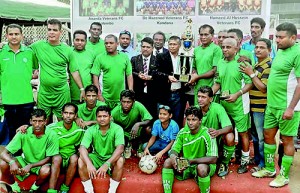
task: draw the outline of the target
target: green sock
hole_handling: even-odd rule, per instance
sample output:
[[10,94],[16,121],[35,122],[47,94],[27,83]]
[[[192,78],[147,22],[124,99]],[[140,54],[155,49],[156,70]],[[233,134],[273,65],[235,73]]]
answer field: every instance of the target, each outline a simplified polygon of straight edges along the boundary
[[223,159],[222,161],[223,163],[228,165],[231,158],[234,152],[235,148],[235,146],[230,146],[224,145],[223,148]]
[[61,186],[60,190],[63,191],[69,191],[70,187],[69,189],[69,186],[68,186],[63,183]]
[[172,193],[172,188],[174,180],[174,173],[173,169],[163,168],[162,171],[162,179],[163,183],[164,193]]
[[210,191],[210,176],[209,176],[202,178],[198,176],[198,183],[200,190],[201,193],[209,193]]
[[294,158],[295,157],[291,156],[284,155],[282,159],[282,163],[280,173],[281,176],[282,174],[285,178],[289,178],[289,174],[290,168]]
[[274,172],[275,170],[274,156],[275,154],[276,148],[276,144],[272,144],[272,145],[264,143],[264,153],[265,165],[265,169],[267,169],[269,171]]
[[48,188],[47,193],[57,193],[58,191],[53,189],[49,189]]
[[31,190],[36,190],[40,187],[36,185],[36,181],[31,187]]

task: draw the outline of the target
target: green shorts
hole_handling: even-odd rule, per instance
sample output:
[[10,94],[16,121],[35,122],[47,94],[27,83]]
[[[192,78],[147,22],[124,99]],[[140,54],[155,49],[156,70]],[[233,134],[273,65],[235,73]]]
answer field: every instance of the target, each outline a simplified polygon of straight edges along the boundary
[[[98,154],[94,153],[89,153],[89,157],[91,160],[95,168],[98,170],[107,160],[104,160],[99,157]],[[108,170],[107,172],[110,176],[111,174],[111,170]]]
[[46,112],[48,118],[51,114],[51,112],[59,118],[62,118],[62,108],[64,104],[71,101],[70,94],[71,93],[67,91],[65,92],[56,94],[40,93],[39,91],[38,96],[38,107],[42,109]]
[[[197,182],[197,175],[198,177],[197,170],[197,164],[193,164],[195,165],[190,166],[181,173],[175,172],[175,177],[179,180],[184,180],[192,178],[196,179]],[[209,176],[213,176],[215,174],[216,168],[216,164],[209,164],[210,169]]]
[[70,158],[64,159],[63,157],[62,162],[62,166],[61,167],[65,169],[68,168],[69,164],[69,162]]
[[235,127],[239,133],[246,132],[251,126],[250,116],[248,112],[247,114],[245,114],[237,116],[231,116],[232,120],[233,119],[235,126]]
[[290,120],[283,120],[282,117],[285,111],[285,109],[283,110],[276,109],[269,107],[267,107],[265,112],[264,129],[280,128],[279,129],[281,134],[285,136],[297,136],[300,119],[300,112],[294,112],[293,118]]
[[[20,164],[22,168],[31,163],[27,162],[26,162],[22,156],[17,156],[16,158],[19,163]],[[39,172],[41,168],[41,166],[37,166],[39,167],[34,167],[30,169],[30,173],[37,174],[35,175],[39,175]],[[29,177],[30,174],[28,174],[23,176],[19,175],[15,175],[17,176],[15,177],[21,181],[23,181],[28,177]],[[48,164],[44,164],[47,165],[51,165],[49,162]]]

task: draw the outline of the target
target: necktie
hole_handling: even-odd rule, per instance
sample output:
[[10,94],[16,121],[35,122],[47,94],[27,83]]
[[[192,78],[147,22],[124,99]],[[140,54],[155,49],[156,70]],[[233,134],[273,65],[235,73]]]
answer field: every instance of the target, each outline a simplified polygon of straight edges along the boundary
[[159,50],[156,50],[156,56],[160,53]]
[[[144,74],[147,75],[148,75],[147,61],[149,59],[145,58],[144,59],[143,66]],[[147,85],[147,81],[145,81],[144,84],[145,88]]]

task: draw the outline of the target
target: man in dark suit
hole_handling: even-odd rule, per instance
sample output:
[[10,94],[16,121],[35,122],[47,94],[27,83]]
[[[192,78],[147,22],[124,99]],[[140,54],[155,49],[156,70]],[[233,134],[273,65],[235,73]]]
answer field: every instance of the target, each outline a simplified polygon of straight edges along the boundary
[[158,54],[163,53],[167,53],[168,51],[169,50],[163,47],[165,43],[166,39],[165,34],[163,32],[159,31],[157,32],[153,35],[154,44],[153,55],[156,56]]
[[177,80],[174,76],[174,74],[180,74],[180,60],[179,51],[181,44],[181,39],[177,36],[170,36],[168,43],[169,52],[158,54],[156,57],[156,64],[158,69],[153,74],[155,87],[155,91],[156,95],[154,96],[158,103],[170,106],[172,110],[173,114],[173,118],[177,123],[180,127],[183,126],[183,111],[184,109],[181,100],[183,93],[184,95],[183,88],[183,84]]
[[155,87],[153,83],[153,79],[154,77],[152,76],[153,72],[157,69],[155,63],[155,56],[152,54],[153,50],[153,43],[154,45],[153,39],[149,37],[145,37],[141,42],[141,54],[140,54],[136,56],[132,57],[131,61],[134,81],[134,85],[133,89],[135,92],[136,100],[142,103],[147,109],[153,117],[157,118],[157,112],[156,107],[157,103],[154,99],[152,95],[156,94]]

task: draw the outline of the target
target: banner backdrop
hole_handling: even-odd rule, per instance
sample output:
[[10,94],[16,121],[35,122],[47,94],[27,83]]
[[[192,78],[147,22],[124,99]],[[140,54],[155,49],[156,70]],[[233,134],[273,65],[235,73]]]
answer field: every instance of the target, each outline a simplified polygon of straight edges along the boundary
[[264,18],[267,24],[263,36],[268,38],[270,14],[271,0],[73,0],[71,13],[72,21],[72,31],[80,29],[84,30],[88,32],[89,27],[91,23],[96,21],[101,23],[103,33],[101,37],[103,38],[110,33],[118,35],[119,32],[126,29],[132,33],[137,45],[139,40],[146,35],[150,36],[157,31],[162,31],[168,35],[181,35],[185,29],[187,20],[191,18],[193,22],[192,29],[195,35],[195,45],[198,45],[198,28],[204,24],[208,24],[214,27],[215,31],[215,36],[221,30],[233,28],[240,28],[244,33],[245,40],[250,38],[250,20],[255,17],[260,17]]

